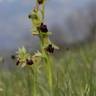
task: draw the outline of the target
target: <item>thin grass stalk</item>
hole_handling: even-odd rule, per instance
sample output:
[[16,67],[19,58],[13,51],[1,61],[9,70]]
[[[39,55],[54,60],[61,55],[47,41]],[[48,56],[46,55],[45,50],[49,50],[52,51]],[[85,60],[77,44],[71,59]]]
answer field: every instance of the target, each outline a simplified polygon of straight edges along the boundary
[[34,69],[33,67],[34,72],[33,77],[33,96],[37,96],[37,73],[38,75],[37,71],[37,67],[35,63],[34,65]]

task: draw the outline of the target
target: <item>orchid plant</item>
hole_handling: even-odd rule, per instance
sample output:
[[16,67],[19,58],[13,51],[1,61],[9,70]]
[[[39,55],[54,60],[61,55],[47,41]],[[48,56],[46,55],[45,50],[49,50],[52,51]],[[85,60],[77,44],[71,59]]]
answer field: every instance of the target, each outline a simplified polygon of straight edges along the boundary
[[[44,20],[45,14],[45,6],[46,0],[36,0],[36,4],[34,8],[32,10],[31,14],[28,15],[28,18],[31,20],[32,24],[32,34],[33,36],[37,36],[40,40],[40,51],[38,51],[33,55],[32,55],[29,53],[27,51],[24,47],[20,48],[19,49],[17,52],[17,56],[16,54],[17,60],[16,65],[23,67],[28,66],[32,67],[34,71],[35,72],[36,72],[38,64],[41,62],[42,59],[46,65],[45,70],[46,68],[46,76],[48,81],[49,89],[52,90],[52,66],[50,54],[52,54],[53,53],[55,49],[59,49],[58,47],[53,44],[49,38],[49,35],[53,34],[50,32],[49,31],[46,24],[45,23],[45,18]],[[36,89],[34,92],[35,95],[33,96],[36,96],[36,91],[35,93]],[[52,93],[51,91],[51,96],[53,96]],[[36,74],[34,78],[36,79]]]

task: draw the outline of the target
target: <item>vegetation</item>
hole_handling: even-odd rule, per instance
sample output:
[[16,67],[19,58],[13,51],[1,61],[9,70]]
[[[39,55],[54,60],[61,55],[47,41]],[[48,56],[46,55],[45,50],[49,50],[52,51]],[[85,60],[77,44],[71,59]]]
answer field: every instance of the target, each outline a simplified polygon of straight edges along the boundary
[[24,48],[19,48],[18,52],[17,53],[17,60],[16,65],[20,65],[21,67],[30,66],[31,69],[30,69],[33,73],[33,90],[32,88],[33,92],[32,95],[35,96],[39,95],[37,93],[38,88],[37,90],[37,85],[38,73],[39,67],[38,63],[39,65],[42,59],[42,63],[44,63],[44,67],[43,69],[45,70],[45,74],[44,74],[46,79],[48,83],[48,90],[50,94],[50,96],[51,96],[55,95],[53,93],[53,74],[52,67],[53,67],[50,55],[51,54],[54,52],[54,49],[59,49],[58,47],[53,44],[49,38],[49,36],[51,33],[50,31],[49,33],[47,26],[44,21],[46,20],[44,20],[45,16],[45,6],[46,0],[36,0],[36,5],[33,9],[31,14],[28,15],[29,19],[31,19],[32,23],[32,35],[35,36],[39,37],[40,41],[40,51],[36,51],[38,52],[33,55],[29,53],[27,53],[27,50],[23,47]]
[[[96,64],[95,66],[96,60],[96,53],[95,55],[96,49],[96,45],[94,41],[89,44],[87,44],[87,43],[82,46],[81,45],[73,48],[74,47],[71,47],[67,50],[65,50],[61,53],[64,55],[57,55],[57,57],[53,57],[52,54],[54,53],[54,49],[60,49],[52,43],[49,38],[50,32],[48,32],[47,25],[45,25],[44,20],[44,12],[45,14],[44,8],[45,4],[45,0],[37,0],[35,8],[33,9],[31,14],[28,16],[32,21],[32,30],[33,28],[32,34],[39,37],[40,41],[40,51],[38,51],[34,54],[32,54],[28,53],[26,49],[23,47],[18,50],[16,57],[17,60],[15,64],[21,67],[18,67],[14,70],[0,70],[0,96],[96,96],[96,70],[95,72]],[[12,56],[13,59],[15,59],[15,56]]]
[[[53,78],[52,76],[53,83],[53,87],[52,92],[53,90],[53,96],[96,96],[96,70],[95,72],[96,64],[95,66],[96,60],[96,56],[95,52],[96,50],[96,46],[95,42],[90,44],[85,44],[84,46],[80,46],[77,48],[76,49],[72,48],[68,50],[63,52],[65,54],[61,56],[56,56],[59,57],[59,60],[55,59],[57,58],[52,57],[54,60],[52,69],[53,73]],[[33,94],[34,78],[34,74],[30,67],[26,67],[22,69],[21,68],[17,68],[14,72],[14,70],[9,72],[10,71],[6,71],[0,70],[0,96],[34,96]],[[48,88],[48,83],[45,77],[46,73],[44,69],[44,64],[41,63],[37,74],[36,87],[36,95],[39,96],[50,96],[49,87]]]

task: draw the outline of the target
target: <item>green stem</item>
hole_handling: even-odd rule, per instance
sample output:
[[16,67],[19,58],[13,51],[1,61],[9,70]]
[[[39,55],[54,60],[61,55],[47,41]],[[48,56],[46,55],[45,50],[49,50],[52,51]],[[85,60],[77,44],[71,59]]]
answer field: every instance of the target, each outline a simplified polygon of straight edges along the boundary
[[35,69],[33,69],[34,71],[33,84],[33,96],[37,96],[37,67],[35,63],[33,68]]
[[53,96],[53,84],[52,86],[53,82],[52,76],[53,78],[52,73],[52,67],[49,55],[46,54],[46,58],[47,56],[46,61],[46,68],[47,74],[48,82],[50,93],[51,96]]
[[[51,64],[51,59],[47,51],[45,50],[45,48],[44,48],[46,44],[45,44],[45,38],[43,34],[41,34],[41,32],[38,32],[39,33],[40,43],[41,44],[40,47],[41,47],[41,53],[42,53],[43,58],[46,65],[45,65],[45,69],[46,69],[46,77],[47,77],[48,85],[49,86],[50,96],[53,96],[53,86],[52,83],[53,83],[53,76],[52,75],[53,73],[52,73],[52,64]],[[35,68],[34,68],[35,70],[34,70],[34,89],[33,89],[34,95],[33,96],[36,96],[36,79],[37,79],[37,73],[36,70],[38,70],[36,69],[36,66],[35,66],[36,64],[34,64],[34,66]],[[41,7],[42,7],[40,11],[41,11],[41,15],[42,15],[42,22],[41,23],[43,23],[44,22],[44,15],[46,15],[44,14],[45,13],[45,0]],[[36,5],[38,9],[39,8],[38,4]],[[37,2],[38,3],[38,2]],[[38,10],[39,10],[39,9]]]
[[53,73],[52,70],[52,66],[51,59],[49,55],[44,48],[44,41],[42,40],[44,40],[42,36],[41,35],[40,41],[41,41],[40,45],[41,43],[41,51],[43,55],[45,64],[46,64],[45,67],[46,71],[46,75],[48,82],[49,89],[50,93],[50,96],[53,96],[53,81],[52,76],[53,78],[52,73]]

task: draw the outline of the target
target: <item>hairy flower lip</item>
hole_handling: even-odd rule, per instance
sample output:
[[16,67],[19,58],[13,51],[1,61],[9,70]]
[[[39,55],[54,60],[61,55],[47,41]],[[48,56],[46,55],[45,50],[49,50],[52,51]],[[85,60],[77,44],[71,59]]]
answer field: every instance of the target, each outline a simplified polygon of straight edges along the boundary
[[17,59],[16,65],[18,66],[20,63],[19,59],[18,61]]
[[41,22],[40,28],[39,28],[41,32],[43,32],[47,33],[48,31],[47,25],[46,25],[42,23]]
[[46,47],[46,51],[50,52],[48,53],[53,53],[54,51],[54,46],[53,48],[52,44],[49,44],[47,48]]
[[38,4],[40,5],[44,3],[44,0],[37,0]]
[[33,64],[33,60],[29,59],[26,59],[26,64],[28,65],[32,65]]

